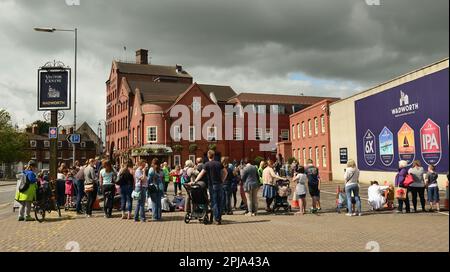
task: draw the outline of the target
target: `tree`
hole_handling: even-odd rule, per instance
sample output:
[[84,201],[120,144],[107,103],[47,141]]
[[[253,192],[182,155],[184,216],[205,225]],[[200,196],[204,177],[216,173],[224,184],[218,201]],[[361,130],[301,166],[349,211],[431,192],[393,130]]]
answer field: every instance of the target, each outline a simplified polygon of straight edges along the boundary
[[22,133],[17,132],[14,128],[11,123],[11,119],[10,114],[5,110],[0,108],[0,162],[7,163],[12,163],[28,159],[29,155],[26,149],[28,141],[26,135]]
[[38,132],[40,135],[49,133],[49,130],[50,124],[51,123],[40,120],[37,120],[34,122],[29,126],[27,127],[33,127],[31,126],[36,125],[38,128]]

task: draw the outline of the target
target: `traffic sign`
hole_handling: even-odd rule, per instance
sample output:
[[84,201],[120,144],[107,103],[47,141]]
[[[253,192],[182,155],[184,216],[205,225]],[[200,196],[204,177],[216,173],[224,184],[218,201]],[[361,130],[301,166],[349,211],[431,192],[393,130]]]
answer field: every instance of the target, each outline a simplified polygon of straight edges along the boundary
[[58,128],[56,127],[50,127],[49,130],[49,139],[57,139],[58,137]]
[[72,144],[79,144],[81,141],[81,135],[79,134],[72,134],[67,137],[67,141]]

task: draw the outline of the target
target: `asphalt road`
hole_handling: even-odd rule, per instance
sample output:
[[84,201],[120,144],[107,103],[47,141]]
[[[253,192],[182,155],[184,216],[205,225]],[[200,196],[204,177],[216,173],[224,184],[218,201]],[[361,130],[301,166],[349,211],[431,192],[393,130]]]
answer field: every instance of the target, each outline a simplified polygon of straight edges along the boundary
[[0,186],[0,219],[10,216],[12,211],[13,206],[13,202],[16,188],[16,185],[6,185],[4,186]]

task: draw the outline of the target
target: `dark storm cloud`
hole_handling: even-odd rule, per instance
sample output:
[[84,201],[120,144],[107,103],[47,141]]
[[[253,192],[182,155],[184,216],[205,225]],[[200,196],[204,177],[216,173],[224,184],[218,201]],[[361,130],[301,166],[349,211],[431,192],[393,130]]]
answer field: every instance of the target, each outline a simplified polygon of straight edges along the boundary
[[[448,0],[381,0],[381,6],[367,6],[364,0],[291,0],[270,1],[256,0],[163,0],[159,1],[137,0],[130,1],[108,0],[82,0],[79,7],[68,7],[63,0],[17,1],[1,0],[15,3],[14,10],[0,10],[0,36],[9,39],[7,44],[0,42],[0,48],[18,59],[34,56],[35,66],[39,65],[39,61],[50,55],[70,57],[72,53],[72,36],[60,33],[51,34],[37,33],[30,30],[35,26],[78,27],[80,32],[80,67],[101,67],[95,71],[85,71],[80,80],[95,84],[99,98],[103,93],[112,58],[133,59],[135,48],[150,48],[153,64],[170,64],[181,63],[191,72],[197,81],[238,85],[233,87],[241,91],[248,89],[257,91],[259,78],[268,83],[267,89],[281,89],[289,74],[298,73],[319,79],[337,82],[355,82],[365,88],[448,56],[449,41]],[[339,95],[348,95],[356,90],[348,89]],[[320,94],[335,95],[319,89]],[[253,86],[249,80],[256,81]],[[122,49],[127,46],[127,53]],[[0,67],[4,74],[5,67]]]

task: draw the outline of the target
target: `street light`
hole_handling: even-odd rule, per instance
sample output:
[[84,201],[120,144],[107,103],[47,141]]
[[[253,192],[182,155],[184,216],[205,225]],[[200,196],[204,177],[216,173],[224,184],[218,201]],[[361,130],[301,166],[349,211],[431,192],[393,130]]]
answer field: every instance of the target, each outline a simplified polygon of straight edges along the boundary
[[[74,32],[75,38],[75,52],[74,73],[74,116],[73,121],[74,133],[75,133],[77,121],[76,109],[77,105],[77,52],[78,30],[77,28],[73,29],[59,29],[47,27],[37,27],[33,29],[38,32],[54,33],[55,32]],[[75,159],[76,148],[74,143],[73,148],[73,165],[75,165],[76,157]]]

